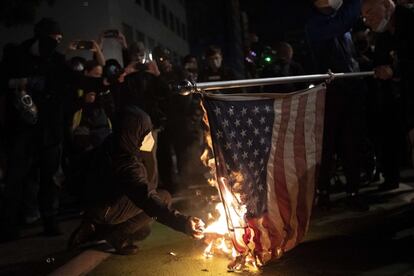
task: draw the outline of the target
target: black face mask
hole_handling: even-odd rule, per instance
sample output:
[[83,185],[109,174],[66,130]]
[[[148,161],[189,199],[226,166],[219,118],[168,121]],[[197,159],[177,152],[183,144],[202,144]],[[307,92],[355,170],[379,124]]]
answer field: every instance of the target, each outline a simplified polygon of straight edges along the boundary
[[44,36],[39,38],[39,52],[41,56],[50,56],[56,49],[58,45],[58,41],[48,36]]

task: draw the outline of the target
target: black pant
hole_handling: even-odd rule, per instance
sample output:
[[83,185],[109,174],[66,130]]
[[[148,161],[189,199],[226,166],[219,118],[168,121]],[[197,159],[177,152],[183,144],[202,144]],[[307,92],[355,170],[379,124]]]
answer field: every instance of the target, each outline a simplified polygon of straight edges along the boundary
[[[91,221],[93,223],[100,225],[110,226],[112,229],[108,237],[110,239],[126,239],[133,235],[138,231],[152,222],[152,218],[145,214],[143,210],[139,208],[125,195],[110,204],[102,204],[89,208],[88,209],[85,214],[85,220]],[[164,203],[171,205],[171,195],[166,191],[162,190],[158,190],[157,193]]]
[[39,191],[38,196],[40,211],[43,219],[49,219],[55,216],[58,210],[58,193],[59,189],[54,180],[54,177],[59,168],[61,155],[61,149],[60,145],[55,145],[47,147],[40,147],[36,144],[34,135],[30,132],[24,132],[13,136],[13,140],[9,143],[8,156],[8,171],[7,175],[2,214],[3,225],[11,229],[18,229],[20,208],[23,206],[23,192],[25,185],[30,185],[32,178],[34,177],[38,178],[39,186]]
[[373,91],[371,96],[368,100],[369,108],[368,107],[369,113],[368,121],[371,139],[375,146],[376,154],[378,158],[378,162],[379,168],[387,182],[399,182],[400,178],[399,173],[399,169],[401,162],[401,153],[406,143],[403,129],[401,109],[401,101],[397,88],[391,81],[382,81],[375,91]]
[[341,158],[347,183],[346,189],[347,193],[357,193],[360,183],[360,147],[361,137],[362,95],[358,95],[354,87],[341,81],[336,81],[328,86],[326,98],[325,111],[324,131],[322,157],[320,170],[319,189],[329,193],[330,179],[332,175],[334,156],[336,152]]

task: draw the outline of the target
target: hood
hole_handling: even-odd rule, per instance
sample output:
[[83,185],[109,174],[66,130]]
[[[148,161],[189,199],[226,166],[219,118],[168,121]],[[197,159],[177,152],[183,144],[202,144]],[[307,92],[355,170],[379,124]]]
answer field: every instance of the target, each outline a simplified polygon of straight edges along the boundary
[[145,137],[151,132],[152,128],[152,123],[149,115],[139,108],[135,106],[129,106],[124,109],[119,115],[118,120],[118,124],[114,124],[114,146],[117,151],[130,154],[134,154],[138,152],[140,148]]

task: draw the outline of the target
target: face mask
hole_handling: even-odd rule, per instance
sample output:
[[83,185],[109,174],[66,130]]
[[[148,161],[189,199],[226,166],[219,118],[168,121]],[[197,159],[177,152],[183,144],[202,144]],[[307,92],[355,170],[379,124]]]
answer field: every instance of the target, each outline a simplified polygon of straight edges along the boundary
[[216,59],[218,60],[214,60],[214,65],[217,67],[215,68],[220,68],[222,63],[221,59]]
[[328,15],[332,15],[330,14],[334,13],[340,9],[343,3],[343,0],[319,0],[315,2],[314,3],[314,4],[318,10],[322,13]]
[[338,11],[341,7],[343,3],[343,1],[341,0],[329,0],[329,5],[333,10]]
[[381,33],[386,31],[386,28],[388,24],[389,20],[389,18],[383,18],[377,27],[374,31],[378,33]]
[[77,72],[82,72],[84,70],[84,66],[80,63],[76,64],[75,67],[74,65],[72,69]]
[[215,69],[219,69],[221,67],[222,63],[222,59],[220,58],[215,58],[211,60],[209,60],[209,63],[210,67],[211,67]]

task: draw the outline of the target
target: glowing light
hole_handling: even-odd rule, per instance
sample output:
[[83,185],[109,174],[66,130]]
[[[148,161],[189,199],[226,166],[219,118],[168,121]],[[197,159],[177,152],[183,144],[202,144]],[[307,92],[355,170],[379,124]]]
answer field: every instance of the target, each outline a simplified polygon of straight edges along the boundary
[[[210,185],[216,187],[219,193],[222,202],[216,204],[215,208],[216,212],[216,217],[211,213],[207,214],[209,222],[204,231],[206,246],[203,256],[206,258],[211,258],[217,255],[225,256],[232,260],[228,265],[228,269],[232,271],[249,271],[253,272],[258,271],[259,262],[257,262],[252,249],[254,248],[253,244],[254,232],[251,230],[250,240],[247,245],[243,237],[248,226],[245,220],[245,216],[247,209],[242,200],[242,184],[244,180],[242,174],[238,172],[233,172],[230,177],[232,185],[230,186],[227,179],[221,178],[217,182],[216,175],[216,163],[214,157],[211,156],[212,151],[212,140],[209,131],[208,121],[204,107],[202,106],[205,115],[203,120],[206,125],[205,139],[209,148],[204,151],[200,158],[204,165],[209,168],[210,174],[208,181]],[[238,244],[236,248],[234,243]]]

